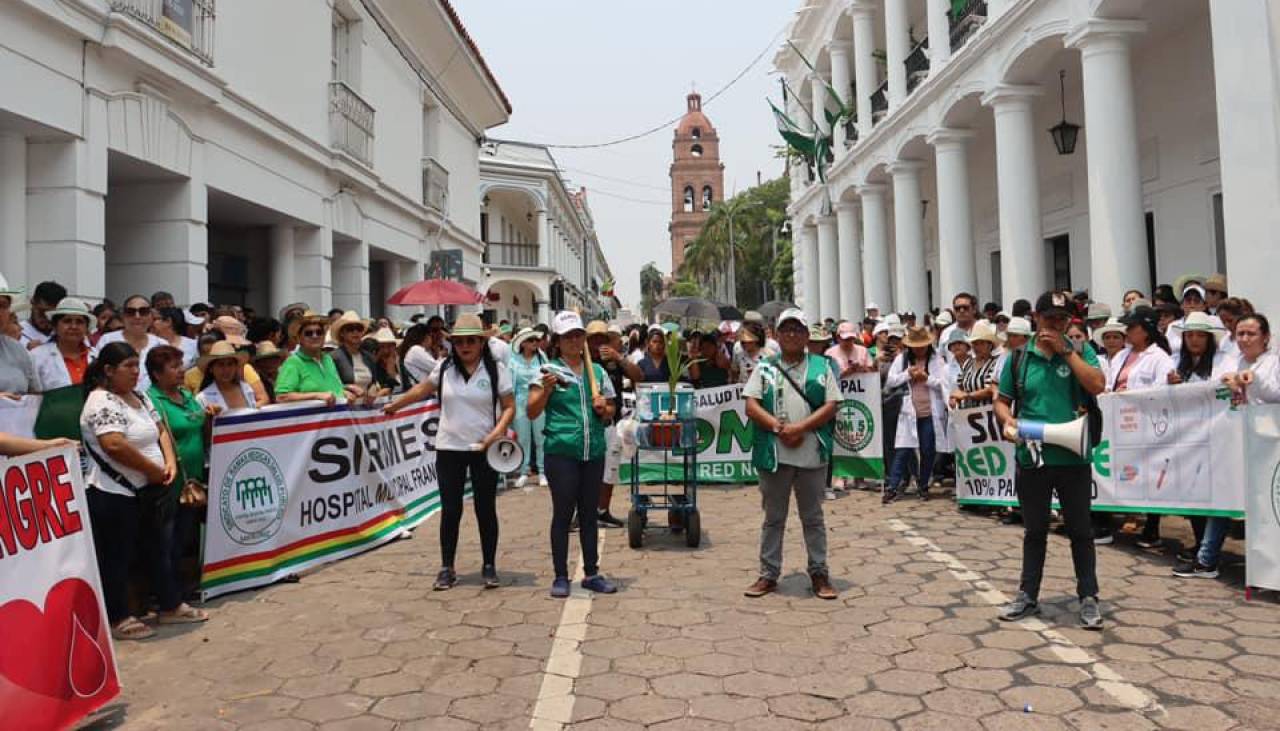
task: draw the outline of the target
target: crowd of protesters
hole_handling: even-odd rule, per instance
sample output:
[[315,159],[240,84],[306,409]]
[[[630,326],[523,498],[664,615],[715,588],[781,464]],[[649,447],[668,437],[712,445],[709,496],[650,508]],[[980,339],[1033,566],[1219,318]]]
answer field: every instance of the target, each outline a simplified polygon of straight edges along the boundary
[[[0,284],[0,397],[43,396],[34,439],[0,434],[0,453],[10,455],[73,442],[82,446],[98,558],[113,635],[123,640],[150,637],[153,624],[203,622],[207,613],[184,602],[194,584],[186,565],[203,516],[211,424],[222,413],[296,402],[380,404],[388,414],[433,396],[442,404],[437,454],[442,510],[440,525],[441,567],[433,586],[442,592],[457,584],[457,541],[468,486],[479,526],[483,586],[499,587],[497,490],[506,482],[483,458],[483,449],[513,432],[525,458],[512,480],[516,488],[548,487],[551,495],[552,596],[569,595],[568,557],[570,532],[580,532],[587,589],[605,593],[617,588],[598,571],[597,530],[624,525],[610,511],[622,453],[617,425],[624,412],[623,391],[670,380],[667,340],[680,331],[694,361],[684,378],[697,388],[744,383],[748,417],[757,425],[754,455],[764,499],[760,578],[746,593],[759,597],[776,589],[789,495],[797,494],[815,596],[836,598],[827,571],[822,502],[848,489],[879,489],[886,505],[910,494],[923,501],[954,472],[947,419],[953,410],[994,403],[1007,422],[1016,422],[1018,364],[1069,363],[1087,389],[1120,392],[1171,384],[1218,382],[1231,389],[1237,402],[1280,403],[1280,362],[1271,346],[1268,320],[1244,299],[1230,296],[1224,275],[1190,276],[1148,293],[1130,290],[1115,309],[1080,292],[1051,292],[1036,305],[1021,299],[1006,309],[962,292],[940,311],[885,313],[871,303],[863,320],[810,322],[795,308],[770,321],[753,312],[711,327],[585,322],[574,312],[558,312],[551,323],[486,324],[479,316],[418,315],[401,324],[338,309],[321,314],[298,302],[270,317],[241,306],[178,305],[165,291],[91,305],[55,282],[42,282],[29,292]],[[830,479],[831,422],[840,376],[879,373],[886,477],[883,483]],[[1032,500],[1018,491],[1024,504],[1003,514],[1003,521],[1027,523],[1022,602],[1005,613],[1013,620],[1035,611],[1038,574],[1048,522],[1048,499]],[[1216,577],[1222,544],[1233,528],[1230,519],[1190,517],[1196,544],[1178,552],[1177,577]],[[1093,545],[1114,541],[1113,514],[1090,511],[1075,500],[1068,526],[1078,575],[1091,571]],[[1145,515],[1138,546],[1160,548],[1160,515]],[[1082,592],[1098,590],[1082,577]]]

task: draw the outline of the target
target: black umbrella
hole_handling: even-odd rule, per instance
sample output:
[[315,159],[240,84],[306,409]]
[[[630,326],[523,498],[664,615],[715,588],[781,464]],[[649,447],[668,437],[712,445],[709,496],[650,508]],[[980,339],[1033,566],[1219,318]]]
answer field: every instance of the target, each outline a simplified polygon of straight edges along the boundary
[[783,301],[770,301],[761,305],[757,310],[767,323],[773,323],[782,312],[788,309],[796,308],[795,304]]
[[711,329],[717,327],[721,319],[719,309],[716,304],[706,299],[694,297],[673,297],[655,306],[655,314],[659,321],[674,321],[680,324],[683,329]]
[[728,320],[739,321],[743,319],[742,312],[735,306],[722,303],[716,303],[719,311],[720,320]]

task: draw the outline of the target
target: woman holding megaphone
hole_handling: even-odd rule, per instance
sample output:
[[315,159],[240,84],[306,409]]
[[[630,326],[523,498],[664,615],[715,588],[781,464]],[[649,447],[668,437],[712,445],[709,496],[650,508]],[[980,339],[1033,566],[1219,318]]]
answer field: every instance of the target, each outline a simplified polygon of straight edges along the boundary
[[498,474],[488,463],[486,453],[490,445],[505,437],[514,416],[514,393],[511,377],[505,365],[496,361],[487,345],[486,328],[477,315],[462,315],[455,323],[450,335],[452,354],[440,362],[430,376],[384,407],[384,413],[393,414],[411,404],[439,393],[441,414],[436,441],[436,458],[441,506],[440,537],[442,566],[433,585],[435,591],[449,590],[456,583],[455,558],[466,483],[469,474],[473,491],[473,504],[479,528],[482,552],[482,579],[486,589],[500,586],[495,563],[499,529],[496,502]]

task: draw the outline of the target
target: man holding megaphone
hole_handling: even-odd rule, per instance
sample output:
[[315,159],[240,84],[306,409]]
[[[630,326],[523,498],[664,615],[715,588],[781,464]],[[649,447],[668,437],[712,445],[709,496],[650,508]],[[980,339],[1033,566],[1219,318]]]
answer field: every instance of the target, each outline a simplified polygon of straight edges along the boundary
[[1023,563],[1018,595],[1000,611],[1000,620],[1013,621],[1040,613],[1038,599],[1046,553],[1050,505],[1056,491],[1070,541],[1080,607],[1081,627],[1100,631],[1103,621],[1097,598],[1096,558],[1090,516],[1092,485],[1088,420],[1077,422],[1087,412],[1094,397],[1105,389],[1105,381],[1097,356],[1087,343],[1076,347],[1064,334],[1070,322],[1069,302],[1062,293],[1048,292],[1037,300],[1034,316],[1038,328],[1032,341],[1007,356],[999,380],[999,396],[994,407],[1007,439],[1017,442],[1016,489],[1024,520]]

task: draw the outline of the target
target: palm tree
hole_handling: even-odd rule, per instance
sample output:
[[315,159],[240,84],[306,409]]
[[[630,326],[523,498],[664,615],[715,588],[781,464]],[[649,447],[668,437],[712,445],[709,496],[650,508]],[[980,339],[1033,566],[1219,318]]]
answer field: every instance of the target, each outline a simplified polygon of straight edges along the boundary
[[641,309],[646,320],[652,321],[654,308],[663,298],[663,275],[654,262],[649,262],[642,269],[640,273],[640,287],[642,295]]

